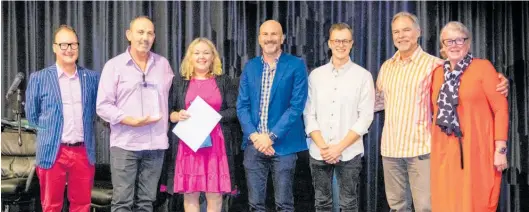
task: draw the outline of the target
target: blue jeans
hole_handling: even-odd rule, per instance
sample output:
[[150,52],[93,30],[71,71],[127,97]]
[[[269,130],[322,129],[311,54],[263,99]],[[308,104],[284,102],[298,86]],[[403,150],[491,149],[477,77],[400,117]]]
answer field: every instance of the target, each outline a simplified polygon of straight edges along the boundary
[[165,150],[128,151],[117,147],[110,147],[110,156],[111,174],[113,189],[111,211],[114,212],[144,211],[149,212],[153,212],[153,203],[156,199],[158,183],[161,173]]
[[271,170],[272,174],[273,184],[274,185],[276,210],[278,212],[294,212],[293,183],[297,157],[296,153],[280,156],[267,156],[255,149],[253,145],[249,144],[245,149],[243,162],[246,174],[248,189],[249,211],[265,212],[266,208],[265,204],[266,198],[266,192],[268,175]]

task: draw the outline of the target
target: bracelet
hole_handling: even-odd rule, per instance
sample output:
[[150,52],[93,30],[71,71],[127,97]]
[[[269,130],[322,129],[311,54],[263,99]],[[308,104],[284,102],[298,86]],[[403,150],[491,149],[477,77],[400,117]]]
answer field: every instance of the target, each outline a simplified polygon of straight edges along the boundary
[[496,152],[500,154],[506,154],[507,152],[507,147],[498,147],[500,148],[496,148],[495,152]]

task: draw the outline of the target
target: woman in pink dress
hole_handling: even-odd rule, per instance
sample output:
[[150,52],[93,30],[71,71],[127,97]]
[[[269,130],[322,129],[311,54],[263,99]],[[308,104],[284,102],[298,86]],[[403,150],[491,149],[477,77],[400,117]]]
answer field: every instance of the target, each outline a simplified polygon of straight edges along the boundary
[[221,211],[223,194],[231,193],[235,189],[234,180],[232,145],[234,142],[232,134],[232,128],[237,119],[235,106],[236,102],[236,91],[229,77],[222,74],[222,67],[219,55],[214,45],[210,40],[203,38],[197,38],[189,46],[181,65],[181,75],[174,78],[169,99],[171,130],[175,123],[188,119],[191,115],[186,110],[190,106],[192,101],[199,96],[214,109],[221,114],[222,118],[211,132],[207,140],[211,140],[211,145],[200,148],[195,152],[171,132],[169,132],[171,146],[167,151],[165,165],[166,169],[165,178],[168,192],[184,194],[184,208],[186,212],[200,211],[199,197],[201,192],[204,192],[207,200],[207,211]]

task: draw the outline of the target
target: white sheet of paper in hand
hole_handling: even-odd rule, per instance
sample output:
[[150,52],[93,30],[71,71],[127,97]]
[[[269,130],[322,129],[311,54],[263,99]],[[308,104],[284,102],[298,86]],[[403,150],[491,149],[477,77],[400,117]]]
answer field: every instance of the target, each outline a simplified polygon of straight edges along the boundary
[[176,126],[173,128],[172,132],[180,138],[184,142],[195,152],[197,151],[216,125],[220,120],[222,116],[199,96],[197,96],[190,106],[187,111],[191,116],[186,120],[178,122]]

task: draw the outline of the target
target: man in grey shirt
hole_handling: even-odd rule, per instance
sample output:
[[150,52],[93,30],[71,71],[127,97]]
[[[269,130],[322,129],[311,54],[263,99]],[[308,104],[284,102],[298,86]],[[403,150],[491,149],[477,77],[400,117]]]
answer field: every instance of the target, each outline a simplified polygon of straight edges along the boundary
[[351,27],[343,22],[332,25],[329,31],[330,36],[328,43],[329,47],[332,51],[332,57],[329,63],[313,70],[309,77],[309,91],[307,103],[304,112],[305,130],[312,140],[309,146],[310,157],[310,165],[315,193],[315,211],[332,211],[332,182],[334,170],[336,170],[336,176],[340,189],[340,211],[358,211],[357,193],[356,188],[359,181],[359,174],[362,168],[361,160],[364,150],[362,136],[367,133],[373,119],[375,95],[373,79],[369,71],[352,62],[349,55],[354,42]]

